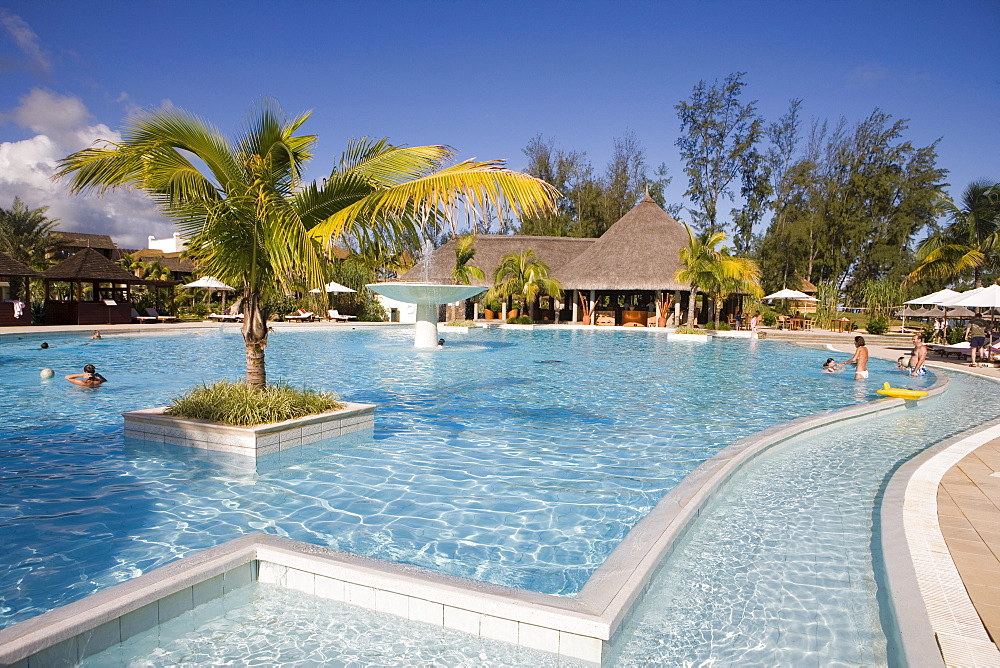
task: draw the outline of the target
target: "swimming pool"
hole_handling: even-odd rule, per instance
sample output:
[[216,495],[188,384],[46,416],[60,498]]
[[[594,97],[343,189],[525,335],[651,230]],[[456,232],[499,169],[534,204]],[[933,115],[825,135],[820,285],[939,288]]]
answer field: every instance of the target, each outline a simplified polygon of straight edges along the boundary
[[[671,343],[658,334],[574,330],[478,331],[453,336],[444,350],[416,352],[406,328],[277,332],[268,350],[270,378],[339,391],[347,399],[378,404],[375,432],[308,447],[289,465],[241,471],[203,453],[123,442],[120,412],[157,405],[195,383],[240,374],[243,342],[234,327],[195,334],[52,339],[49,350],[38,350],[38,339],[3,344],[0,360],[7,372],[0,381],[0,458],[0,528],[8,548],[0,558],[0,615],[5,626],[145,572],[178,557],[252,531],[263,531],[462,576],[559,595],[573,595],[633,525],[681,478],[723,446],[772,424],[874,398],[881,379],[897,379],[892,365],[875,360],[872,381],[857,384],[848,376],[819,373],[824,354],[769,341],[719,340],[709,345]],[[58,378],[90,361],[112,381],[95,392],[37,378],[40,367],[55,367]]]

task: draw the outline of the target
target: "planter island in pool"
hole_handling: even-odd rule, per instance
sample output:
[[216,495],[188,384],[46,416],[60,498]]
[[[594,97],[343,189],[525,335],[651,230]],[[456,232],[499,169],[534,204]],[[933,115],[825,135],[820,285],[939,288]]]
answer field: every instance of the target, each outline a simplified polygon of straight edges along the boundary
[[372,428],[374,424],[374,404],[342,402],[342,409],[280,422],[247,427],[226,425],[205,420],[178,417],[164,414],[165,407],[161,407],[123,413],[125,437],[155,443],[164,443],[238,454],[253,457],[259,457],[318,441]]

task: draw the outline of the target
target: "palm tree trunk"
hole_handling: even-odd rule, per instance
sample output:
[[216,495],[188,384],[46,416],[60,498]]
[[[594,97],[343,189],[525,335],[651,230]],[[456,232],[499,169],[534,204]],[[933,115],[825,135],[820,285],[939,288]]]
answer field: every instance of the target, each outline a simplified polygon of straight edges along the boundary
[[695,312],[696,292],[697,286],[692,285],[689,295],[688,311],[687,326],[694,327],[696,323],[695,316]]
[[252,387],[261,388],[266,387],[265,350],[267,344],[268,330],[261,307],[259,295],[251,292],[246,298],[243,305],[244,321],[242,331],[246,348],[246,383]]

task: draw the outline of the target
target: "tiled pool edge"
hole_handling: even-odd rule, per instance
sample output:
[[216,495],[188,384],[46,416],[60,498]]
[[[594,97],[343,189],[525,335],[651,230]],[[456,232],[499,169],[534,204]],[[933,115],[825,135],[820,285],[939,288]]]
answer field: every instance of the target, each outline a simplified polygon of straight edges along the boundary
[[[346,602],[411,619],[437,624],[437,611],[441,612],[441,626],[595,663],[607,658],[610,642],[636,602],[642,596],[663,559],[710,498],[743,465],[769,449],[812,430],[825,429],[836,423],[905,408],[906,402],[899,399],[882,399],[825,414],[809,416],[762,431],[727,447],[698,468],[668,494],[630,532],[574,598],[565,598],[464,579],[402,564],[386,562],[266,534],[248,535],[184,558],[131,580],[0,631],[0,662],[28,666],[28,657],[58,645],[65,652],[80,651],[81,639],[110,622],[144,607],[157,606],[182,590],[206,582],[234,568],[259,563],[259,582],[278,584],[333,599],[340,590]],[[943,392],[948,383],[946,378],[930,389],[932,394]],[[88,652],[97,645],[83,643]]]
[[164,407],[140,410],[123,413],[125,438],[155,443],[163,443],[254,457],[264,456],[292,448],[374,427],[374,404],[341,402],[343,409],[275,423],[249,427],[228,426],[203,420],[180,418],[164,414]]
[[963,457],[984,443],[1000,436],[1000,419],[991,421],[956,435],[926,450],[899,467],[887,484],[881,509],[882,543],[887,584],[896,609],[903,653],[909,665],[1000,665],[1000,652],[990,639],[970,599],[942,535],[938,519],[937,504],[938,487],[944,474]]

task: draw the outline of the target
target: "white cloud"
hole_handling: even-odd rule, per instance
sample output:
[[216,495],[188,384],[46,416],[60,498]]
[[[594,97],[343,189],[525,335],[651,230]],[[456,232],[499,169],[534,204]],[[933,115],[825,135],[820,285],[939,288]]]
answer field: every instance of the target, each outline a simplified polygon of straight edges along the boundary
[[33,68],[47,74],[51,69],[51,64],[43,53],[38,43],[38,37],[27,23],[17,15],[11,14],[0,7],[0,23],[10,35],[13,40],[30,61]]
[[890,72],[888,67],[880,63],[870,63],[856,67],[849,73],[849,79],[852,83],[859,84],[863,86],[871,86],[890,77]]
[[47,216],[60,219],[58,228],[62,230],[98,234],[109,234],[122,248],[144,248],[148,234],[163,237],[172,235],[173,224],[158,212],[150,200],[138,192],[122,190],[111,192],[104,196],[71,194],[65,181],[52,180],[60,159],[100,140],[119,141],[121,136],[103,124],[89,124],[90,115],[80,100],[74,97],[60,96],[38,88],[20,99],[21,104],[5,117],[35,132],[35,136],[21,141],[0,143],[0,206],[9,207],[17,195],[30,207],[50,206]]

